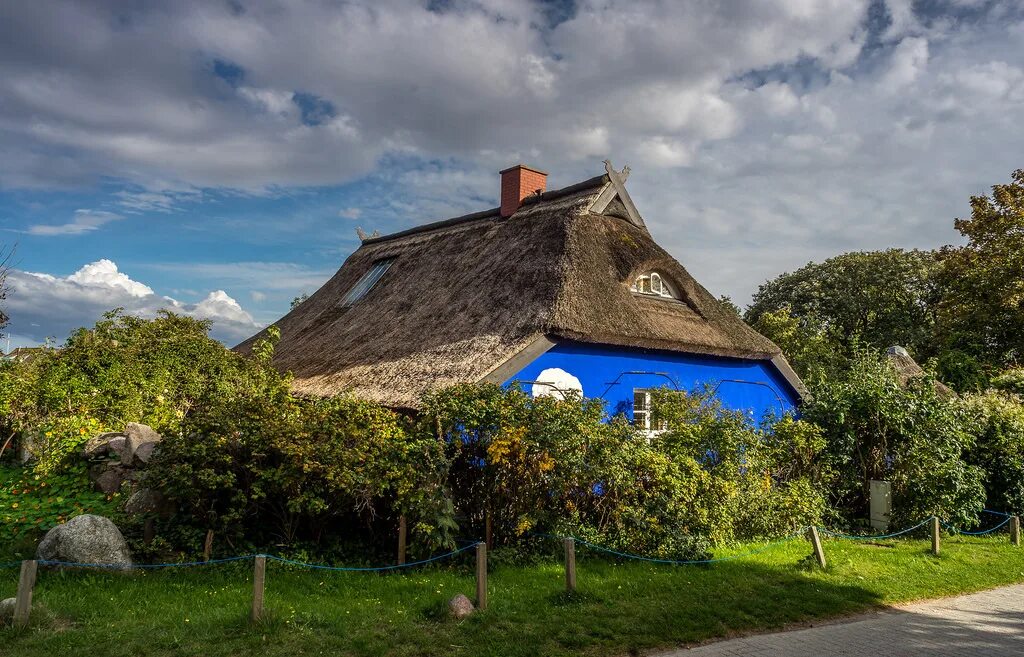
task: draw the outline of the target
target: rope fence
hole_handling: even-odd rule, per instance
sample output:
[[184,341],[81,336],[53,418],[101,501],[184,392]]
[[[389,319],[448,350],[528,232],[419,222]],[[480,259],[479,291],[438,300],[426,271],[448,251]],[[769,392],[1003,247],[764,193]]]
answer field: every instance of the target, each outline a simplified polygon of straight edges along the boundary
[[[487,545],[483,542],[473,542],[443,554],[412,562],[405,562],[404,550],[400,549],[397,564],[371,567],[351,567],[305,562],[267,554],[252,554],[200,561],[130,565],[70,562],[53,560],[29,560],[0,563],[0,569],[21,566],[13,620],[15,626],[27,626],[29,619],[32,595],[38,566],[111,570],[158,569],[198,567],[253,560],[253,596],[251,617],[254,622],[262,619],[267,560],[294,567],[337,572],[386,572],[421,566],[446,560],[475,549],[476,609],[485,609],[487,605]],[[624,559],[664,565],[698,565],[731,561],[760,554],[805,535],[812,544],[814,556],[820,566],[826,567],[825,553],[819,533],[832,539],[860,541],[890,539],[906,535],[930,524],[932,554],[940,554],[940,527],[955,535],[979,536],[991,534],[1008,525],[1010,541],[1015,547],[1020,545],[1020,516],[990,510],[984,511],[1004,518],[999,524],[985,530],[973,531],[960,530],[934,516],[906,529],[880,535],[859,535],[847,534],[815,526],[805,527],[790,535],[742,553],[704,559],[682,560],[658,558],[616,550],[572,536],[561,537],[548,534],[532,534],[538,537],[563,541],[565,552],[566,590],[571,593],[577,589],[575,549],[578,544],[593,551]],[[399,541],[404,549],[404,535]]]

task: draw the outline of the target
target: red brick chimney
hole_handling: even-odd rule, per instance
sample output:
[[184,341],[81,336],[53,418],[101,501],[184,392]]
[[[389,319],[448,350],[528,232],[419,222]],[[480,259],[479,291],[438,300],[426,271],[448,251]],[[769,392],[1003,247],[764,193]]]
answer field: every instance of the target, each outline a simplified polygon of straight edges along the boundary
[[523,199],[537,192],[543,192],[546,187],[547,173],[520,164],[504,170],[500,172],[501,180],[500,215],[503,218],[511,216],[519,207]]

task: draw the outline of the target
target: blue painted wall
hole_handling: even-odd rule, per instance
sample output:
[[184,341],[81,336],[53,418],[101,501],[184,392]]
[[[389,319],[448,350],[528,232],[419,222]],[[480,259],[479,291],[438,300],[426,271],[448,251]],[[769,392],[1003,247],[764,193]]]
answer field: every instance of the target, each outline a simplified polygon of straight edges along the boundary
[[[536,380],[542,371],[549,368],[559,368],[580,379],[584,396],[605,399],[609,414],[624,413],[632,419],[633,395],[634,388],[674,387],[665,377],[651,374],[624,374],[628,372],[661,372],[667,374],[681,390],[693,390],[707,384],[718,385],[717,395],[727,408],[746,411],[758,424],[767,413],[773,412],[777,415],[796,409],[798,396],[770,362],[633,349],[591,344],[562,342],[558,344],[522,369],[505,383]],[[528,393],[531,386],[523,385]]]

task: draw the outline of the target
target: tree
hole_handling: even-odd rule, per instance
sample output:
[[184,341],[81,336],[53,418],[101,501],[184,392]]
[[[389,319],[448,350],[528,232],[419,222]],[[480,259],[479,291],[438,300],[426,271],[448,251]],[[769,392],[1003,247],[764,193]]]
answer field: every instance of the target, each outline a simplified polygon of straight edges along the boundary
[[915,250],[888,249],[883,251],[846,253],[818,263],[813,262],[792,273],[785,273],[760,286],[745,314],[748,324],[757,325],[762,316],[786,308],[804,329],[810,327],[831,335],[848,351],[859,344],[883,348],[894,345],[904,346],[918,357],[931,354],[936,308],[940,295],[937,279],[938,264],[935,253]]
[[308,293],[304,292],[298,296],[294,297],[290,304],[290,310],[293,310],[306,301],[309,297]]
[[837,338],[814,317],[805,317],[802,321],[792,315],[789,307],[783,307],[777,310],[762,312],[752,324],[756,330],[779,346],[798,375],[809,384],[828,376],[846,364],[845,350]]
[[[9,287],[7,282],[7,278],[10,271],[10,261],[13,254],[13,249],[8,250],[0,246],[0,302],[4,301],[9,291]],[[1,306],[0,308],[0,329],[6,328],[9,318]]]
[[962,247],[946,247],[941,251],[942,281],[947,291],[939,307],[939,327],[944,346],[976,356],[989,366],[997,368],[1024,363],[1024,230],[1024,168],[1014,171],[1011,183],[992,186],[992,196],[975,196],[971,198],[971,218],[954,220],[956,229],[970,241]]

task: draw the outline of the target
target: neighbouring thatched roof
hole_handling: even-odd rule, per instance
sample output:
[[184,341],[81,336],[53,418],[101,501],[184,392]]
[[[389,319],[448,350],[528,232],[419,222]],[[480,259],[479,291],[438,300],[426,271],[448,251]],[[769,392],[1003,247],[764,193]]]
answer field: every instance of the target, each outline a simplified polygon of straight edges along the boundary
[[[906,385],[911,379],[928,376],[926,372],[913,358],[906,349],[900,346],[890,346],[886,352],[886,357],[895,370],[901,384]],[[956,396],[955,392],[936,379],[933,383],[936,393],[941,397],[949,397]]]
[[[328,396],[348,391],[392,406],[414,408],[424,391],[453,384],[493,379],[516,355],[529,354],[539,341],[561,339],[690,353],[773,361],[797,390],[802,388],[776,346],[727,310],[675,260],[653,241],[625,193],[618,173],[610,172],[570,187],[527,198],[513,215],[502,220],[497,209],[422,226],[383,237],[366,239],[324,286],[276,323],[282,336],[275,353],[275,365],[294,374],[294,390],[301,394]],[[647,270],[658,270],[681,294],[683,302],[640,296],[629,289],[634,277]],[[346,308],[343,298],[375,262],[393,258],[390,268],[363,299]],[[236,348],[247,352],[261,332]]]

